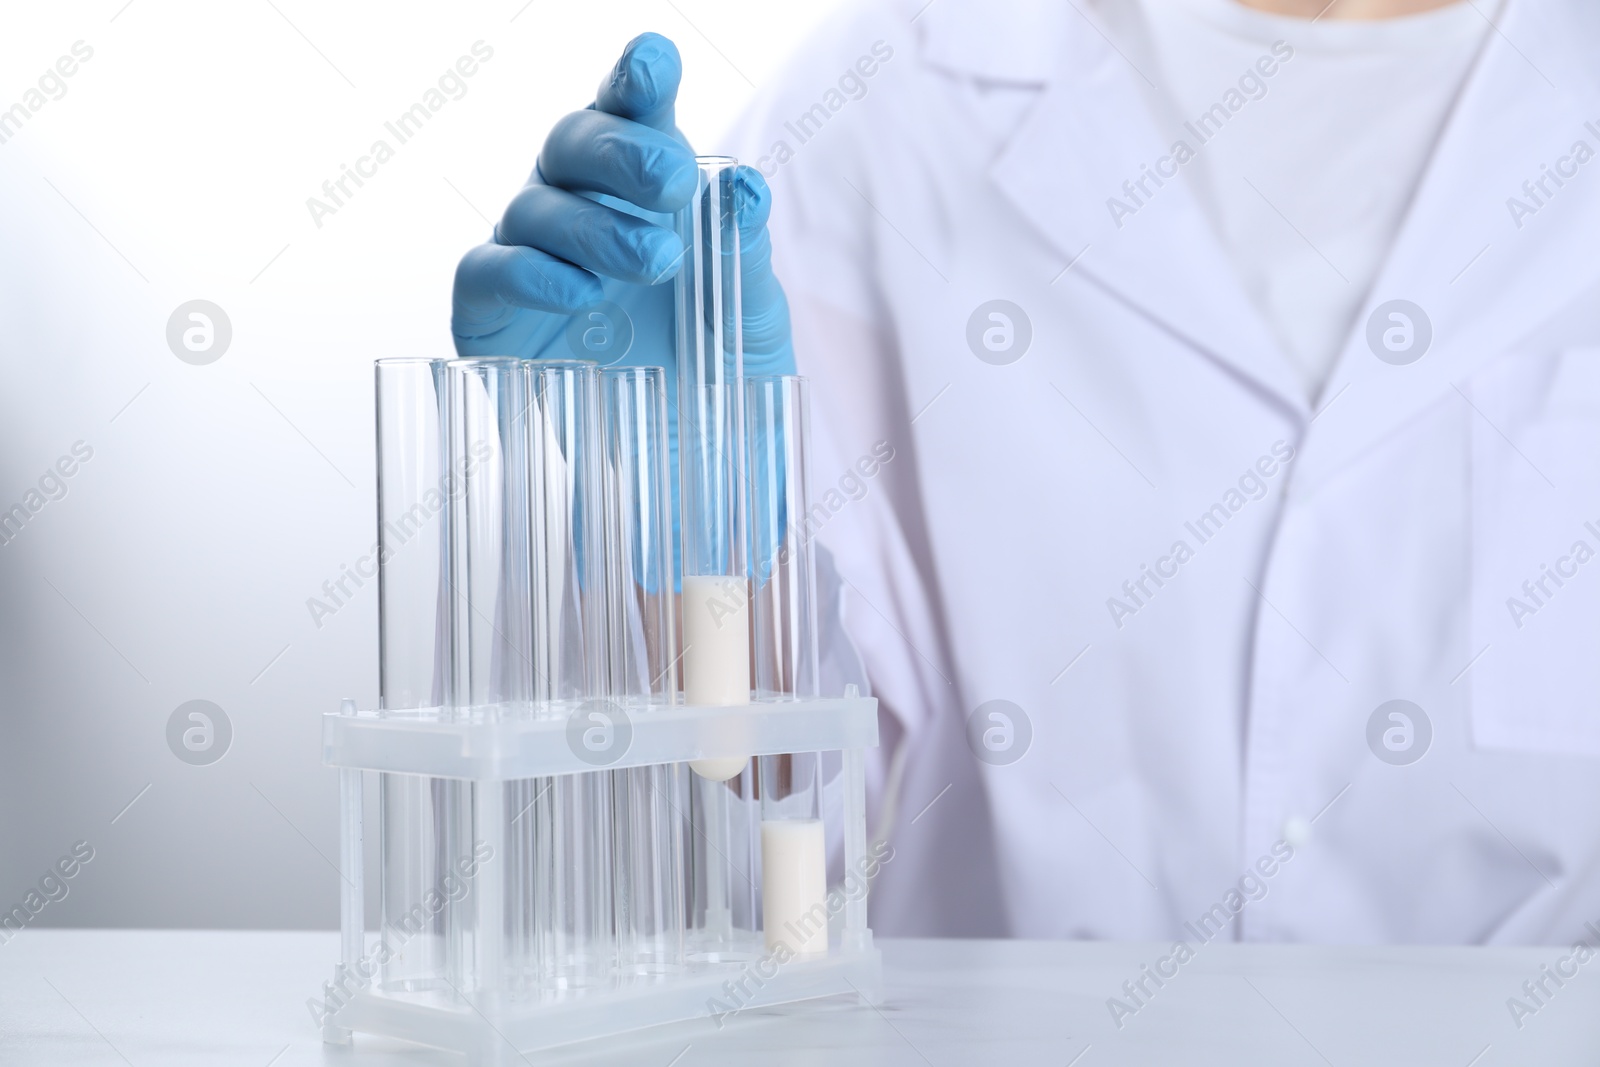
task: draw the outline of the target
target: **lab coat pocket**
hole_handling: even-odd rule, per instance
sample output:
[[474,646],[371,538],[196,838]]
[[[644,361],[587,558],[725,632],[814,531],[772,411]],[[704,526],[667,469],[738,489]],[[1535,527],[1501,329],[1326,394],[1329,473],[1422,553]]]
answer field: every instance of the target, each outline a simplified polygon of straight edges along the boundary
[[1475,657],[1469,670],[1473,745],[1483,748],[1600,754],[1600,348],[1584,347],[1543,355],[1513,354],[1475,376],[1464,391],[1470,399],[1471,645]]

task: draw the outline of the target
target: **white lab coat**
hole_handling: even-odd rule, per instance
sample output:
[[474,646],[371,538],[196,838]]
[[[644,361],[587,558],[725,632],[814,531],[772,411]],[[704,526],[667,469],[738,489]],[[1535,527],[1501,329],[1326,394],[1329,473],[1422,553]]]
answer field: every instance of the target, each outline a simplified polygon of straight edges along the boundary
[[[1582,142],[1600,152],[1600,111],[1591,82],[1600,36],[1580,0],[1512,1],[1471,76],[1317,409],[1310,406],[1186,185],[1174,180],[1119,229],[1106,201],[1165,151],[1133,68],[1076,4],[950,0],[857,8],[814,45],[748,119],[737,140],[773,183],[775,262],[791,301],[800,369],[816,381],[813,495],[828,511],[819,535],[842,575],[842,619],[883,705],[885,742],[872,787],[895,851],[874,889],[873,923],[881,933],[1195,939],[1193,921],[1223,905],[1229,938],[1350,942],[1564,942],[1600,912],[1600,558],[1577,562],[1575,543],[1600,548],[1600,159],[1590,160],[1517,226],[1506,201]],[[972,757],[963,721],[982,702],[1012,700],[1031,722],[1032,744],[1017,763],[992,767]],[[1365,339],[1368,312],[1392,298],[1415,302],[1432,322],[1432,347],[1409,366],[1380,361]],[[984,363],[967,344],[969,316],[992,299],[1014,301],[1031,322],[1031,347],[1011,365]],[[1433,735],[1420,761],[1395,766],[1368,745],[1369,718],[1396,698],[1422,707]],[[1569,574],[1530,615],[1508,607],[1545,564]],[[905,777],[892,790],[887,756],[905,740]],[[881,441],[894,450],[887,464],[856,466]]]

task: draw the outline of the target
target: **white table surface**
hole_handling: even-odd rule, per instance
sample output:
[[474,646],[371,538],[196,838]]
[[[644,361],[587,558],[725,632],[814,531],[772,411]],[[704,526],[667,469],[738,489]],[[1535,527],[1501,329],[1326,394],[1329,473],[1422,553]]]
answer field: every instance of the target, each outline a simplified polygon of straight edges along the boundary
[[[1074,942],[885,941],[887,1000],[879,1009],[841,1001],[739,1015],[718,1031],[708,1019],[529,1060],[535,1063],[660,1065],[664,1066],[777,1064],[784,1067],[977,1064],[1094,1067],[1140,1064],[1470,1067],[1600,1065],[1600,959],[1592,960],[1518,1029],[1505,1002],[1566,953],[1562,949],[1400,948],[1208,945],[1118,1030],[1105,1002],[1166,946]],[[464,1063],[459,1057],[358,1034],[353,1048],[323,1047],[304,1002],[318,993],[339,947],[335,933],[28,930],[0,947],[0,1061],[5,1067],[168,1064],[255,1067],[326,1063],[352,1067]]]

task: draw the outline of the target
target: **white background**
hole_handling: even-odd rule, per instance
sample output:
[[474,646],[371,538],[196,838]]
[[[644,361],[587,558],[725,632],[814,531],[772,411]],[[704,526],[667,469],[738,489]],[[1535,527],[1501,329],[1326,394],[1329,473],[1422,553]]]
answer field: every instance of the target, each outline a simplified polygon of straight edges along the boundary
[[[0,511],[13,506],[80,439],[94,455],[0,553],[0,911],[8,911],[75,841],[88,840],[96,855],[36,922],[71,926],[328,927],[337,923],[336,773],[320,767],[320,715],[347,695],[370,707],[376,700],[375,583],[317,628],[306,602],[374,541],[371,361],[382,356],[449,356],[449,293],[454,266],[524,180],[551,123],[587,102],[628,38],[651,29],[673,38],[685,57],[678,121],[699,151],[719,150],[718,136],[837,1],[785,5],[662,0],[627,3],[314,3],[290,0],[107,3],[9,5],[0,39],[0,109],[9,108],[80,39],[94,54],[0,151]],[[314,225],[305,201],[361,154],[412,104],[481,39],[495,55],[339,212]],[[166,746],[167,717],[191,698],[221,705],[235,732],[227,756],[206,768],[182,764]],[[166,345],[166,322],[176,306],[198,297],[220,304],[232,322],[232,346],[209,366],[182,363]]]

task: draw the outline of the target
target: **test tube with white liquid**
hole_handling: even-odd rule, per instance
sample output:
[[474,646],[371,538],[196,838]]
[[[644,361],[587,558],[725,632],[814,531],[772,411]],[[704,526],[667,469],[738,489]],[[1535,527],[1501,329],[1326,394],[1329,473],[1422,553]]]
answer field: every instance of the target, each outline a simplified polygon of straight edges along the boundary
[[[676,230],[684,246],[682,266],[675,278],[681,580],[681,675],[685,702],[691,706],[748,706],[751,686],[742,403],[742,315],[738,215],[745,198],[737,162],[729,157],[698,157],[697,191],[676,217]],[[735,959],[748,950],[747,933],[756,930],[755,839],[757,816],[749,755],[725,751],[692,761],[689,855],[690,928],[698,959]]]
[[[755,687],[759,701],[813,699],[820,694],[814,554],[808,530],[807,443],[808,380],[795,376],[759,376],[746,380],[745,406],[749,458]],[[824,953],[828,947],[826,847],[822,810],[821,754],[805,752],[759,758],[761,809],[760,839],[763,927],[766,950],[800,956]]]
[[[744,519],[741,406],[742,344],[738,211],[742,197],[735,160],[727,157],[700,157],[697,193],[677,217],[677,231],[685,246],[684,261],[675,281],[677,332],[683,640],[682,673],[685,702],[691,705],[746,705],[750,699],[748,587]],[[693,761],[694,772],[712,780],[729,780],[743,769],[749,757],[733,756]]]

